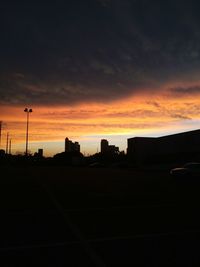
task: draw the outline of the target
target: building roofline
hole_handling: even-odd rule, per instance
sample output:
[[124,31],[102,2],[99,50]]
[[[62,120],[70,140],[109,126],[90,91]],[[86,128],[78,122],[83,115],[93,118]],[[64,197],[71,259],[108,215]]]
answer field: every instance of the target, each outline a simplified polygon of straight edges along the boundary
[[198,130],[186,131],[188,132],[182,132],[174,134],[167,135],[158,137],[141,137],[135,136],[137,137],[128,138],[128,140],[135,139],[149,139],[147,140],[154,139],[152,140],[157,139],[161,139],[163,138],[176,136],[185,135],[191,134],[198,133],[200,134],[200,129],[196,129]]

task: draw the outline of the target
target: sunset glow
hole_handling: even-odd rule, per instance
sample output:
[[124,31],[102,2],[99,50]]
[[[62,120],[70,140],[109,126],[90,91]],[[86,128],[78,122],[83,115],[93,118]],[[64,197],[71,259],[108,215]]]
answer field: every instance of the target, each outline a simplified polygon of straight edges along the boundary
[[[110,141],[120,146],[120,150],[126,150],[126,145],[127,137],[134,136],[146,136],[150,135],[157,136],[162,135],[164,132],[171,133],[198,128],[198,124],[200,109],[200,102],[199,95],[175,95],[165,90],[164,93],[140,95],[104,104],[100,103],[91,103],[91,102],[68,106],[40,106],[32,105],[33,111],[30,117],[30,150],[33,152],[37,150],[37,146],[45,147],[45,154],[50,155],[64,149],[64,137],[79,141],[82,146],[82,151],[86,153],[94,153],[99,145],[100,139],[106,136]],[[26,118],[23,110],[25,106],[17,106],[13,107],[7,106],[1,106],[0,111],[3,123],[3,142],[5,147],[6,132],[9,132],[13,142],[13,152],[23,152],[25,139]]]
[[99,151],[100,138],[106,138],[115,145],[126,151],[128,137],[141,136],[157,136],[195,129],[199,128],[200,110],[200,44],[198,1],[187,1],[181,4],[181,9],[177,1],[140,1],[88,0],[65,2],[61,5],[53,4],[19,3],[10,4],[5,2],[0,9],[1,14],[0,73],[0,119],[3,123],[2,134],[2,148],[5,149],[6,135],[8,131],[12,140],[12,153],[24,152],[25,147],[26,115],[23,111],[25,107],[32,108],[33,112],[30,116],[30,150],[33,154],[39,148],[44,148],[44,155],[51,155],[63,151],[65,136],[81,143],[81,151],[87,154]]

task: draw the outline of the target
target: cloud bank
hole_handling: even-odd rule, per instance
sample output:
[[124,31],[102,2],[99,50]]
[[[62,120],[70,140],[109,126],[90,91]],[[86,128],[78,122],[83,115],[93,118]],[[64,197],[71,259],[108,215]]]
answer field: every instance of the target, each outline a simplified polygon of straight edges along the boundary
[[[0,67],[0,104],[19,104],[31,103],[41,105],[59,105],[71,104],[89,101],[103,102],[111,101],[151,91],[158,92],[170,82],[175,81],[193,81],[193,73],[199,73],[200,67],[200,28],[199,11],[200,3],[196,0],[185,1],[175,0],[164,1],[148,0],[84,0],[75,1],[64,1],[60,4],[52,3],[39,5],[35,2],[11,4],[7,3],[1,4],[0,15],[0,30],[1,34],[0,51],[1,62]],[[183,88],[172,89],[175,94],[184,95],[188,92],[192,94],[198,93],[198,88]]]

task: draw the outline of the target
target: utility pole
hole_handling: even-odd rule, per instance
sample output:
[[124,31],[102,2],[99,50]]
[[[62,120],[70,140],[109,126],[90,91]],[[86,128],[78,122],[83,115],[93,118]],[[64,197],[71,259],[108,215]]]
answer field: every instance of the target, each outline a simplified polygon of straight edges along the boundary
[[32,111],[32,109],[25,108],[24,111],[25,112],[27,113],[27,117],[26,128],[26,146],[25,155],[28,156],[28,137],[29,123],[29,113],[33,112]]
[[12,139],[10,139],[9,142],[9,155],[11,155],[11,147]]
[[6,146],[6,154],[8,154],[8,147],[9,137],[9,133],[7,132]]
[[1,148],[1,144],[2,134],[2,121],[0,121],[0,146]]

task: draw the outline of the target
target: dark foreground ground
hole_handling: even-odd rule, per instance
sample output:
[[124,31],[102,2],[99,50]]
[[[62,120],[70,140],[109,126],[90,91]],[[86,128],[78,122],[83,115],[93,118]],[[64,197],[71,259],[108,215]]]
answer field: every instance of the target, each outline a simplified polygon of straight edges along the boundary
[[148,266],[200,266],[200,220],[199,216],[200,186],[197,181],[183,181],[175,182],[166,171],[145,171],[109,169],[98,169],[54,167],[8,167],[1,167],[0,190],[0,209],[1,213],[0,226],[0,266],[113,266],[117,265]]

